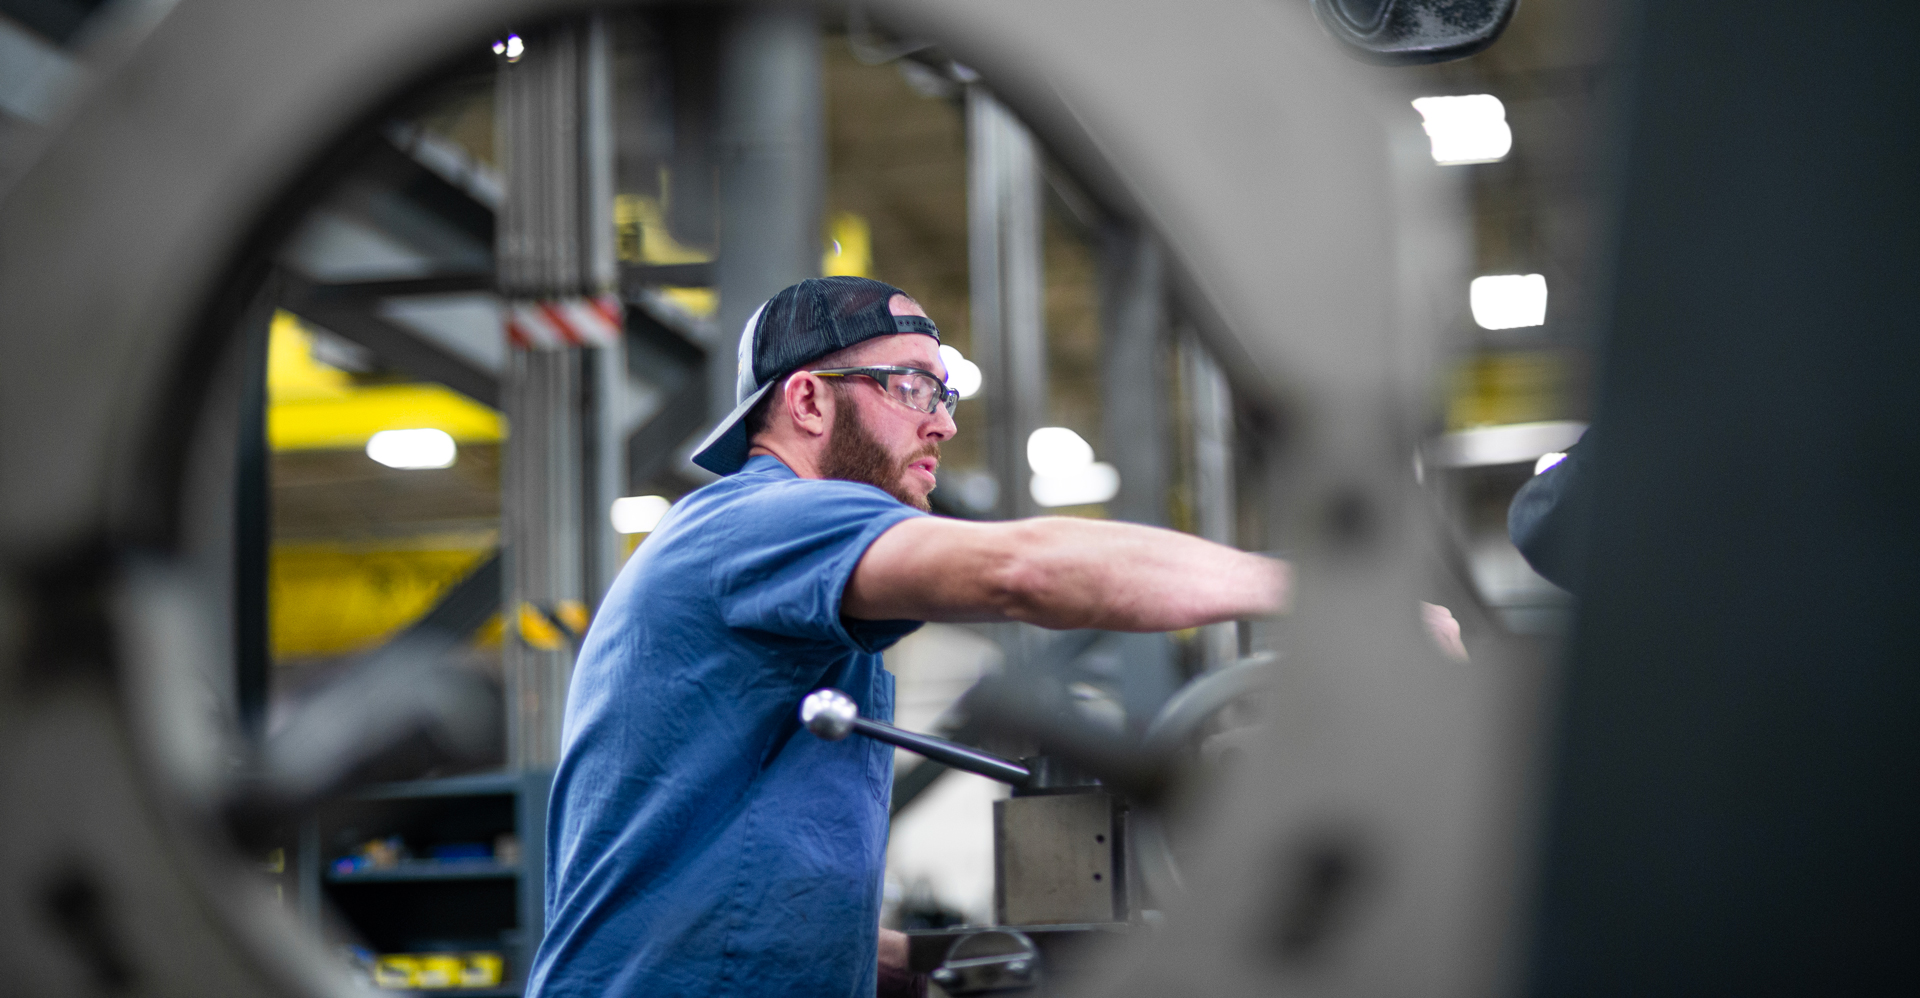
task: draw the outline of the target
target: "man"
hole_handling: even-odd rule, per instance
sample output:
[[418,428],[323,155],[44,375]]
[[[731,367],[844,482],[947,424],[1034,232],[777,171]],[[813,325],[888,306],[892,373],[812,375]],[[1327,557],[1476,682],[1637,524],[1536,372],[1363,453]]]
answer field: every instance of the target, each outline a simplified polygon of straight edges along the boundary
[[531,971],[530,995],[744,995],[872,997],[879,981],[906,982],[904,936],[877,932],[893,749],[860,737],[834,743],[796,734],[800,699],[823,684],[846,690],[866,717],[892,718],[893,684],[879,653],[925,621],[1023,621],[1054,628],[1163,631],[1276,612],[1287,602],[1285,565],[1167,530],[1065,517],[977,524],[926,516],[943,442],[956,432],[936,328],[910,296],[877,281],[843,277],[807,280],[775,295],[748,320],[739,343],[738,407],[702,445],[694,460],[724,478],[684,498],[626,564],[586,637],[573,675],[549,813],[546,935]]

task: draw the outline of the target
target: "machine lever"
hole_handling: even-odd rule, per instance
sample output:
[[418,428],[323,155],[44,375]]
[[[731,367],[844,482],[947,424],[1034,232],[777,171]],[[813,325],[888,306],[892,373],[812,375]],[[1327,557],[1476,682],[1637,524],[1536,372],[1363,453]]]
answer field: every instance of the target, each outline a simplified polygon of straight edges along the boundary
[[843,691],[829,687],[815,690],[804,699],[800,707],[800,719],[810,732],[823,740],[838,741],[855,732],[908,750],[951,767],[980,775],[1018,787],[1025,787],[1033,777],[1031,771],[1018,763],[944,739],[901,729],[890,724],[860,717],[856,702]]

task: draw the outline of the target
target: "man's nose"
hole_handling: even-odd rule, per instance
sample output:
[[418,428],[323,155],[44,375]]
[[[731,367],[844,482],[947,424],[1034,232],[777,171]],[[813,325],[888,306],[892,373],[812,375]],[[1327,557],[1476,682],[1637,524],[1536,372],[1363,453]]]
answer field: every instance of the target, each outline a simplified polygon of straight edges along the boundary
[[931,420],[924,424],[923,435],[939,440],[951,439],[957,432],[957,424],[945,405],[941,405],[936,408]]

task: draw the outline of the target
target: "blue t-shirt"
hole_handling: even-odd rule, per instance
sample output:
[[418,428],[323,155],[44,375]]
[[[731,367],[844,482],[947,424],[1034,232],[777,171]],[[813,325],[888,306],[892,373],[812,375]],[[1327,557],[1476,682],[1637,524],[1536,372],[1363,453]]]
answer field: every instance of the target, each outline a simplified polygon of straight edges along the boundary
[[892,719],[893,683],[879,652],[918,627],[917,621],[866,622],[842,618],[840,600],[855,567],[875,538],[905,519],[923,514],[865,483],[800,478],[773,457],[758,456],[739,472],[685,497],[630,559],[605,599],[578,655],[566,704],[561,753],[549,803],[545,936],[530,972],[529,996],[781,995],[871,998],[876,987],[877,933],[893,749],[861,736],[828,743],[798,729],[797,705],[811,689],[833,684],[857,699],[863,716]]

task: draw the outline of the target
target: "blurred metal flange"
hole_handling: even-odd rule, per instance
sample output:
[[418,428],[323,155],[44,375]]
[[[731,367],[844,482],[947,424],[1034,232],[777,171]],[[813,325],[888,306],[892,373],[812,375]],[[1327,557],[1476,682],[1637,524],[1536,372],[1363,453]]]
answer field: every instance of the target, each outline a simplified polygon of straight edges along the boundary
[[[1205,808],[1192,891],[1152,944],[1133,945],[1090,985],[1112,995],[1180,992],[1477,995],[1499,990],[1518,872],[1528,747],[1527,661],[1495,646],[1467,666],[1449,663],[1425,646],[1413,608],[1428,566],[1408,465],[1428,403],[1437,328],[1466,278],[1455,192],[1428,161],[1418,124],[1327,42],[1305,7],[1253,0],[1117,5],[1093,0],[890,0],[870,5],[876,19],[939,44],[975,69],[1109,209],[1153,229],[1169,249],[1178,297],[1247,397],[1271,410],[1283,432],[1273,522],[1298,559],[1299,596],[1272,739]],[[0,580],[21,613],[53,597],[44,579],[96,566],[70,594],[99,612],[46,620],[4,649],[0,750],[10,817],[0,860],[0,964],[37,994],[79,994],[117,985],[155,993],[313,994],[347,985],[322,971],[316,942],[299,938],[192,815],[192,757],[194,714],[152,694],[218,671],[217,641],[168,669],[163,639],[219,618],[223,597],[188,521],[199,503],[190,451],[220,343],[260,275],[261,258],[316,190],[342,137],[451,56],[482,46],[499,27],[580,10],[581,4],[532,0],[319,0],[298,4],[179,0],[133,48],[99,64],[77,109],[0,207]],[[136,553],[169,582],[156,593],[127,574]]]

